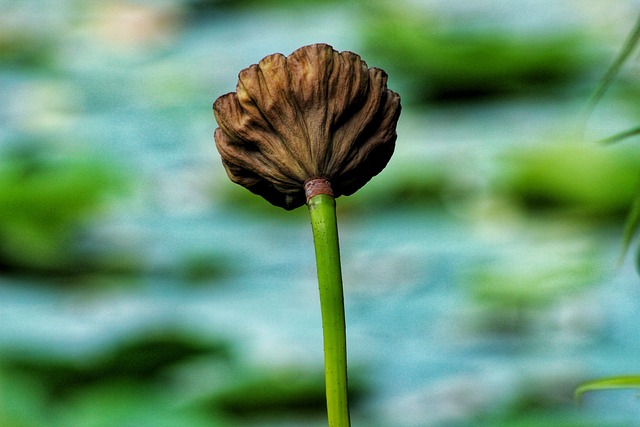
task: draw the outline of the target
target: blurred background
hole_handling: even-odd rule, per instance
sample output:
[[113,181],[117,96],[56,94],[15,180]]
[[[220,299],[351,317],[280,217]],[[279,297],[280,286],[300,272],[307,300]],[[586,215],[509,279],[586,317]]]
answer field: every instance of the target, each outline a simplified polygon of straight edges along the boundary
[[160,1],[0,0],[0,427],[78,427],[325,426],[321,327],[311,232],[305,208],[286,213],[228,181],[213,143],[214,122],[211,105],[218,96],[234,90],[238,72],[269,54],[319,42],[359,53],[368,64],[388,71],[388,86],[403,98],[396,153],[386,169],[355,195],[338,199],[345,291],[354,426],[380,427],[457,426],[636,426],[640,413],[634,391],[589,393],[580,407],[573,402],[573,388],[585,379],[640,372],[640,293],[633,249],[618,268],[624,221],[640,176],[640,146],[633,139],[608,147],[594,141],[639,124],[640,64],[633,58],[586,122],[587,100],[628,36],[640,11],[639,0],[474,0],[319,1],[251,0],[164,0]]

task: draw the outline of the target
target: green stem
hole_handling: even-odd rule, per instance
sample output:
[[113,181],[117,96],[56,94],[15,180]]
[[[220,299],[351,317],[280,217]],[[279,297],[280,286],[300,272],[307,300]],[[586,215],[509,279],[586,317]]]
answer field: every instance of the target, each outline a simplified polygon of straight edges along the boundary
[[314,239],[315,248],[324,340],[325,374],[328,421],[330,427],[350,427],[347,381],[346,332],[338,234],[336,217],[335,198],[326,194],[318,194],[310,199],[308,203]]

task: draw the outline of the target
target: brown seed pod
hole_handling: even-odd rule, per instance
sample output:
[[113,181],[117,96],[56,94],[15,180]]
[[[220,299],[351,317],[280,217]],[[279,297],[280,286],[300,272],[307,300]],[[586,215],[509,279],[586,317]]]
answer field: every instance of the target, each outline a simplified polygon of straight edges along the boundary
[[334,197],[353,194],[386,166],[394,150],[396,136],[396,125],[401,109],[399,95],[386,87],[387,75],[382,69],[369,68],[359,55],[346,51],[338,52],[326,44],[313,44],[298,49],[287,57],[280,54],[270,55],[240,72],[236,91],[219,97],[212,106],[219,127],[215,132],[215,141],[227,173],[231,180],[262,196],[271,203],[289,210],[301,206],[306,202],[305,185],[309,180],[322,179],[329,181]]

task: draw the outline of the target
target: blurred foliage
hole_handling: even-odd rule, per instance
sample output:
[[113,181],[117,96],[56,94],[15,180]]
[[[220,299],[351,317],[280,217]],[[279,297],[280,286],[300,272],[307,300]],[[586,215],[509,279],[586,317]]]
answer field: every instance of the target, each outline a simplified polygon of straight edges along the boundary
[[178,266],[165,273],[169,275],[177,273],[188,283],[193,284],[211,284],[211,279],[218,278],[230,273],[232,261],[221,257],[217,253],[199,252],[193,252],[186,254],[182,257]]
[[[535,144],[516,144],[500,149],[496,157],[496,167],[489,172],[478,170],[485,175],[471,177],[468,170],[460,170],[460,163],[442,156],[426,159],[397,158],[377,177],[352,196],[338,198],[340,213],[354,213],[359,211],[414,206],[429,208],[447,206],[451,201],[470,202],[489,193],[531,212],[559,211],[581,219],[600,220],[623,219],[633,199],[640,180],[640,153],[632,147],[605,148],[595,144],[588,145],[568,137],[554,137],[552,141]],[[240,209],[244,212],[279,215],[279,210],[239,186],[229,185],[222,189],[216,188],[218,195],[230,209]],[[306,209],[299,209],[292,217],[306,222]],[[488,181],[488,188],[483,188],[484,181]]]
[[53,44],[50,39],[44,37],[40,38],[28,32],[20,32],[8,33],[0,30],[0,64],[7,66],[15,66],[31,68],[39,68],[50,64],[54,58],[54,53]]
[[77,394],[60,410],[55,422],[46,426],[64,427],[68,426],[81,427],[209,427],[226,427],[233,424],[216,414],[207,414],[203,412],[177,406],[171,397],[162,392],[139,383],[113,382],[95,387],[86,392]]
[[[466,197],[469,191],[467,184],[462,182],[452,165],[439,159],[420,161],[405,161],[395,158],[379,176],[373,177],[369,183],[352,195],[337,198],[339,214],[356,214],[363,211],[370,212],[377,210],[392,209],[401,206],[407,207],[412,206],[429,207],[440,206],[445,198],[458,196]],[[216,194],[230,210],[238,210],[255,214],[281,216],[281,209],[273,206],[240,186],[231,184],[220,188],[215,188]],[[307,207],[303,207],[287,213],[287,218],[291,221],[308,222]]]
[[41,427],[47,425],[48,420],[47,413],[48,409],[46,391],[39,380],[31,376],[5,369],[0,362],[0,424],[4,427]]
[[401,8],[381,8],[363,20],[362,33],[364,38],[366,57],[373,60],[394,77],[407,80],[412,91],[406,94],[412,101],[453,100],[504,95],[537,95],[543,89],[565,87],[568,83],[584,74],[590,61],[585,52],[590,40],[579,34],[540,34],[533,37],[504,30],[470,26],[464,23],[450,24],[443,22],[423,11],[408,6]]
[[448,195],[464,191],[461,183],[457,181],[457,175],[453,173],[446,162],[430,161],[432,162],[415,161],[407,162],[396,159],[393,163],[389,164],[379,177],[375,177],[354,195],[340,199],[340,212],[356,212],[364,210],[370,212],[376,209],[383,209],[414,206],[429,207],[436,207],[442,204],[444,198]]
[[522,415],[515,415],[498,420],[492,420],[476,424],[476,427],[539,427],[543,426],[564,427],[620,427],[620,423],[589,419],[588,417],[576,415],[568,415],[563,411],[554,412],[552,411],[540,411],[538,412],[532,412]]
[[564,368],[554,373],[552,369],[543,369],[536,373],[526,372],[521,375],[521,383],[517,392],[507,405],[504,412],[487,423],[478,423],[482,426],[511,426],[534,427],[547,426],[570,427],[612,427],[617,424],[592,419],[584,414],[574,404],[572,397],[572,392],[578,379]]
[[526,332],[555,307],[563,298],[580,293],[597,283],[599,276],[598,254],[592,246],[577,242],[573,242],[567,237],[558,236],[556,241],[533,240],[523,250],[524,254],[514,258],[513,250],[507,256],[471,268],[464,277],[470,295],[479,312],[478,318],[474,325],[483,329],[493,331],[522,333]]
[[55,58],[56,48],[56,44],[55,40],[49,32],[43,30],[32,23],[26,24],[16,25],[16,23],[4,22],[0,16],[0,65],[29,68],[39,68],[52,64]]
[[[271,417],[288,416],[323,419],[326,408],[323,370],[298,367],[256,369],[239,363],[227,342],[200,339],[179,331],[143,331],[120,341],[110,350],[82,357],[67,355],[13,351],[0,359],[0,425],[10,427],[102,427],[125,426],[183,427],[243,425],[245,421],[267,419]],[[356,402],[364,393],[363,383],[356,373],[353,377],[353,397]],[[207,372],[205,382],[214,382],[205,386],[196,379],[204,368]],[[194,382],[198,390],[184,389]]]
[[[229,182],[223,186],[212,188],[212,190],[224,206],[237,215],[238,212],[272,216],[282,219],[283,209],[271,204],[262,198],[257,196],[243,187]],[[308,223],[308,214],[306,206],[290,211],[286,213],[288,221],[294,221],[298,220],[302,223]]]
[[74,246],[84,226],[106,207],[107,198],[125,189],[125,181],[121,171],[116,170],[113,164],[89,152],[75,152],[54,143],[42,141],[21,141],[2,148],[0,155],[0,270],[20,270],[65,272],[83,268],[92,262],[75,251]]
[[537,145],[515,146],[508,149],[502,157],[502,169],[494,183],[497,188],[513,200],[519,201],[529,208],[561,208],[583,216],[601,217],[624,216],[637,188],[640,168],[640,152],[632,148],[622,147],[618,150],[608,149],[595,145],[558,140],[551,143],[542,143]]
[[0,359],[0,426],[34,426],[32,427],[67,426],[108,427],[129,425],[144,426],[225,426],[230,424],[216,421],[218,416],[213,412],[186,410],[177,405],[173,392],[177,386],[170,381],[171,370],[182,364],[204,356],[212,360],[230,361],[232,356],[230,348],[226,342],[197,339],[186,333],[169,329],[161,331],[145,331],[116,343],[112,349],[78,359],[69,355],[57,355],[40,352],[36,354],[26,351],[6,353]]
[[505,266],[495,266],[481,269],[473,275],[471,288],[474,299],[491,307],[491,312],[543,307],[556,301],[558,297],[573,292],[582,290],[596,278],[596,266],[588,260],[578,265],[560,266],[553,268],[549,266],[511,266],[512,268]]
[[[324,374],[322,369],[313,370],[293,367],[277,368],[269,370],[257,371],[250,369],[239,373],[234,383],[222,388],[205,401],[208,407],[218,408],[225,414],[242,419],[263,419],[270,416],[281,416],[287,414],[294,414],[302,417],[320,415],[324,417],[326,406]],[[365,394],[366,389],[360,372],[352,370],[349,383],[349,394],[351,406],[355,407]]]
[[544,370],[540,373],[533,375],[524,373],[520,393],[514,396],[509,406],[507,413],[514,417],[525,414],[536,414],[541,415],[547,413],[572,407],[574,402],[573,399],[573,390],[578,380],[576,376],[564,370],[560,372],[555,372],[551,369],[548,371]]
[[200,341],[180,333],[169,331],[155,332],[151,331],[115,344],[111,350],[106,350],[95,356],[89,356],[80,360],[67,356],[24,354],[5,355],[0,359],[0,363],[12,372],[18,372],[34,377],[45,384],[49,399],[60,400],[80,389],[84,389],[98,384],[116,381],[135,382],[142,383],[156,381],[170,368],[180,363],[201,355],[214,356],[219,359],[228,360],[231,356],[230,347],[224,342],[209,343]]
[[308,6],[322,4],[331,4],[340,3],[340,0],[187,0],[186,3],[189,9],[198,14],[205,12],[214,12],[222,10],[237,9],[252,9],[276,7],[285,7],[288,9],[298,6]]
[[326,409],[323,371],[312,373],[300,370],[290,369],[279,372],[269,371],[247,376],[245,372],[245,378],[218,393],[211,401],[214,407],[219,407],[225,412],[236,416],[245,417],[263,416],[267,414],[302,413],[323,413]]
[[[140,331],[116,340],[101,351],[80,355],[15,349],[0,356],[0,426],[24,427],[91,427],[136,426],[183,427],[243,425],[244,421],[263,420],[271,417],[288,416],[323,419],[326,408],[323,369],[304,367],[263,367],[259,369],[241,363],[227,341],[207,339],[170,327]],[[360,373],[355,370],[350,386],[355,404],[365,394],[366,388]]]

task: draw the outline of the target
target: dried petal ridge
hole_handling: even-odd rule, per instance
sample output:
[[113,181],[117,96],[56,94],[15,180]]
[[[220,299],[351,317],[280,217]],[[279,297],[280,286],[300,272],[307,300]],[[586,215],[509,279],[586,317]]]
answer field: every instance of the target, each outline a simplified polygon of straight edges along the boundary
[[274,205],[290,210],[306,203],[304,184],[310,179],[323,178],[330,181],[335,197],[354,193],[385,167],[393,152],[396,138],[396,125],[400,112],[400,96],[386,87],[387,75],[382,69],[369,68],[359,55],[346,51],[338,52],[325,43],[301,47],[287,57],[280,54],[270,55],[240,72],[236,91],[222,96],[215,101],[213,109],[219,127],[215,132],[215,141],[227,173],[231,180],[262,196]]

